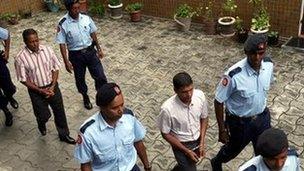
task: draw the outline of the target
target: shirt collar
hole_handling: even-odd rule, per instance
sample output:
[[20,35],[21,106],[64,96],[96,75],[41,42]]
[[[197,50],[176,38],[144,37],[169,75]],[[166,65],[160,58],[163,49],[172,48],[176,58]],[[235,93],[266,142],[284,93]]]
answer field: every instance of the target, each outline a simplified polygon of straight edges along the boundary
[[80,18],[81,20],[83,17],[81,13],[79,13],[79,15],[78,19],[73,19],[69,14],[68,12],[67,15],[67,19],[69,23],[74,22],[78,22]]
[[25,48],[29,53],[30,54],[38,54],[42,51],[44,50],[41,45],[39,45],[39,48],[38,52],[34,52],[30,50],[26,45]]
[[[101,131],[105,130],[106,128],[113,129],[114,127],[110,125],[106,122],[102,116],[102,115],[100,112],[98,115],[98,119],[100,122],[99,123],[99,127]],[[120,125],[123,121],[122,122],[121,117],[116,123],[116,127]]]
[[[258,74],[249,64],[248,59],[246,61],[246,70],[249,76],[251,76],[255,74],[255,75],[259,75]],[[261,63],[260,74],[264,69],[265,71],[265,67],[264,62],[262,59]]]

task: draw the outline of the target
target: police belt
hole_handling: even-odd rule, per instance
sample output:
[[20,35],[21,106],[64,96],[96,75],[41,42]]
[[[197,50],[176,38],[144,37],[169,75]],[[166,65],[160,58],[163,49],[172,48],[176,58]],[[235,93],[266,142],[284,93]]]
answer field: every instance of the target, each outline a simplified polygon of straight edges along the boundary
[[93,44],[85,48],[78,50],[71,50],[68,52],[73,53],[85,53],[93,50],[94,49],[94,45]]
[[266,114],[268,110],[267,106],[262,113],[257,114],[250,116],[245,116],[241,117],[231,113],[226,109],[225,111],[226,113],[226,117],[233,120],[240,121],[248,122],[254,120],[258,119],[257,118]]

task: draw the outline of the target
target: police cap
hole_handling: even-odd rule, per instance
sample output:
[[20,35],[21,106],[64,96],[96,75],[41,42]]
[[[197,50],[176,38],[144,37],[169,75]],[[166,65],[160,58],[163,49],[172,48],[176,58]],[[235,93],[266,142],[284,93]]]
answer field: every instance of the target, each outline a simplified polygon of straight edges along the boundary
[[106,106],[111,103],[114,98],[118,95],[121,94],[121,91],[119,87],[116,83],[107,83],[103,85],[102,85],[97,92],[96,97],[96,105],[100,107],[102,106]]
[[244,45],[244,48],[245,52],[250,52],[254,53],[260,50],[265,50],[266,48],[267,39],[266,35],[262,34],[252,34],[254,35],[250,35],[247,39]]
[[257,146],[257,152],[264,157],[269,158],[276,156],[281,153],[282,153],[283,150],[288,149],[288,142],[287,135],[282,130],[274,128],[271,128],[266,130],[258,137]]

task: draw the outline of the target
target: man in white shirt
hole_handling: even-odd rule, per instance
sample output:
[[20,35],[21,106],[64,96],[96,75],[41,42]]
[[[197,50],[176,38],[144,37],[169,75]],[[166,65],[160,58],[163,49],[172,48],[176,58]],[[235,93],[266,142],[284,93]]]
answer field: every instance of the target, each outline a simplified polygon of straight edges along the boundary
[[172,147],[174,155],[177,161],[177,165],[172,169],[175,171],[196,171],[196,164],[199,160],[199,158],[204,157],[204,143],[205,135],[208,123],[208,116],[207,101],[204,94],[201,90],[194,89],[192,78],[187,72],[182,72],[175,75],[173,79],[174,90],[176,94],[164,102],[161,108],[161,111],[157,121],[157,124],[160,130],[163,137]]
[[257,143],[257,153],[261,154],[251,159],[239,168],[239,171],[301,171],[300,164],[296,150],[288,148],[288,141],[287,136],[282,130],[271,128],[264,131],[259,137]]

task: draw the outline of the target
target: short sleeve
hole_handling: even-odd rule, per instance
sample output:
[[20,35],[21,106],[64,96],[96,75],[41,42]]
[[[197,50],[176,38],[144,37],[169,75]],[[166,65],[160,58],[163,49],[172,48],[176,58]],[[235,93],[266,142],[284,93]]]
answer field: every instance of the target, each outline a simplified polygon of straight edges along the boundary
[[207,118],[208,116],[208,103],[204,94],[203,92],[202,95],[203,96],[202,99],[202,107],[201,118]]
[[59,25],[57,26],[57,30],[56,41],[55,39],[56,43],[61,44],[66,44],[67,42],[66,38],[66,34],[62,26],[63,25]]
[[157,125],[161,132],[167,134],[171,131],[171,120],[169,114],[165,109],[161,109],[160,114],[158,117],[157,121]]
[[97,30],[97,28],[94,22],[91,18],[92,17],[89,17],[90,23],[90,33],[96,32]]
[[50,52],[52,65],[52,69],[50,70],[54,71],[59,70],[61,65],[60,62],[54,52],[52,48],[48,47],[48,51]]
[[134,141],[136,142],[141,140],[145,137],[146,131],[142,124],[134,117],[134,133],[135,137]]
[[17,80],[21,82],[26,82],[27,78],[26,71],[24,64],[19,58],[17,58],[14,63],[16,72]]
[[224,75],[221,80],[217,87],[215,95],[215,99],[219,102],[222,103],[226,101],[230,96],[231,95],[235,85],[234,80],[229,77],[230,76]]
[[76,160],[78,160],[79,163],[87,163],[91,161],[93,161],[93,155],[92,146],[89,140],[83,134],[79,133],[76,146],[74,152],[74,156]]
[[7,40],[9,36],[9,31],[8,30],[1,27],[0,28],[0,39],[3,40]]

